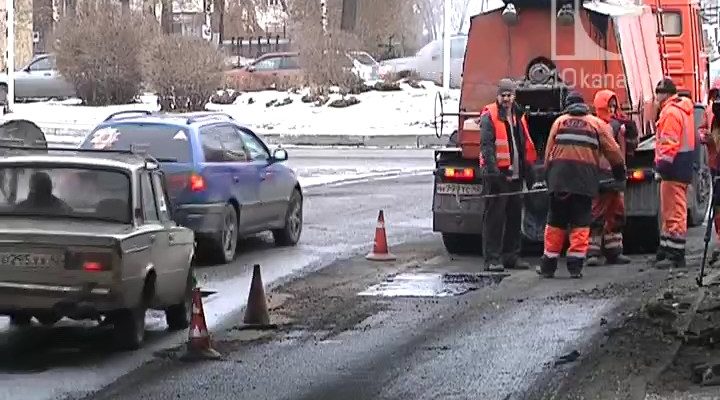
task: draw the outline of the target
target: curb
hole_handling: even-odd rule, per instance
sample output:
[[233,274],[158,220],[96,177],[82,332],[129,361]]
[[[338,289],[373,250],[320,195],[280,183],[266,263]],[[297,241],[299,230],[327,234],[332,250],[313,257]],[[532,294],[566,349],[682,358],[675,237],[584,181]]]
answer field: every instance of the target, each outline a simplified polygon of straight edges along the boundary
[[[438,138],[434,134],[426,135],[346,135],[342,134],[332,135],[302,135],[275,133],[268,133],[256,132],[267,144],[274,145],[317,146],[340,146],[394,148],[423,148],[442,147],[447,144],[448,139],[444,137]],[[49,140],[50,142],[77,143],[89,133],[93,126],[82,125],[74,126],[64,126],[39,124],[39,126],[47,136],[55,136],[58,140]]]

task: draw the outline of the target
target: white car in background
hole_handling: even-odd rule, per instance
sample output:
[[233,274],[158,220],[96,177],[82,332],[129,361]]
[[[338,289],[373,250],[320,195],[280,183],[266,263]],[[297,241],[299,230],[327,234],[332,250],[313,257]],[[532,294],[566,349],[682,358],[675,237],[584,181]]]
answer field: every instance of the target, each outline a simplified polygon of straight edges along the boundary
[[373,81],[381,79],[386,74],[390,71],[390,68],[386,66],[384,67],[379,63],[368,53],[364,51],[348,51],[346,55],[352,64],[351,72],[360,78],[364,81]]
[[[383,67],[388,68],[388,70],[401,76],[412,74],[416,74],[420,80],[425,80],[432,81],[439,85],[442,85],[443,65],[443,40],[440,38],[432,41],[423,47],[413,57],[408,57],[385,60],[380,63]],[[462,81],[462,71],[466,47],[467,47],[467,35],[456,34],[451,37],[450,56],[450,86],[453,88],[459,88]]]

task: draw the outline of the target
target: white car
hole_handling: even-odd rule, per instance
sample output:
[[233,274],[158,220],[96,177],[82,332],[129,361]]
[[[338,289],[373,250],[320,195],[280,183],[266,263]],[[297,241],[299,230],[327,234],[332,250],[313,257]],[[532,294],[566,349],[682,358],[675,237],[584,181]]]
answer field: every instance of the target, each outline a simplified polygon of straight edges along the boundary
[[385,75],[392,69],[387,66],[383,66],[374,59],[371,55],[364,51],[350,51],[346,53],[346,55],[353,65],[351,72],[360,78],[365,81],[372,81],[381,79]]
[[[392,72],[402,75],[412,73],[416,74],[422,80],[432,81],[439,85],[442,84],[443,66],[443,40],[441,38],[432,41],[423,47],[412,57],[399,58],[386,60],[380,63],[384,68],[388,68]],[[462,81],[462,71],[467,41],[467,35],[455,35],[451,37],[450,66],[450,86],[453,88],[459,88]]]

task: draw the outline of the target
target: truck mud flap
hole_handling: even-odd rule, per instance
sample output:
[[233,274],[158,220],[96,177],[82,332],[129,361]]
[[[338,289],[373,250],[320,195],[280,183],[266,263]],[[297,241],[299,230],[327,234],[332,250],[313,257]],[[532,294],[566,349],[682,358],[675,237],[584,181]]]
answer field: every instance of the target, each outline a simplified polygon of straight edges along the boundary
[[625,208],[627,217],[654,217],[658,215],[659,209],[659,184],[655,181],[650,181],[637,184],[628,185],[625,194]]

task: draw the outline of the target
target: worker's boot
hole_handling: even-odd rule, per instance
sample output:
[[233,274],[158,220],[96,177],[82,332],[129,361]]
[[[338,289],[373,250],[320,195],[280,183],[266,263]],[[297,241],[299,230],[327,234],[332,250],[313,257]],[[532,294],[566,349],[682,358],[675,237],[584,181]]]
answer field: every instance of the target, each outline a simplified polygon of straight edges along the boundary
[[568,257],[567,262],[567,269],[569,273],[571,278],[578,279],[583,277],[582,273],[583,265],[585,260],[583,258],[573,257]]
[[543,254],[540,265],[536,268],[536,272],[543,278],[553,278],[557,268],[558,258],[551,258],[544,255]]
[[588,257],[586,261],[586,265],[590,267],[593,267],[601,265],[601,261],[599,256],[594,255],[589,257]]
[[514,256],[506,256],[503,261],[503,265],[505,269],[526,270],[530,268],[530,264]]
[[505,268],[504,268],[503,264],[497,261],[490,261],[492,262],[487,262],[485,265],[485,271],[490,272],[504,272]]
[[630,258],[621,253],[620,254],[614,255],[610,255],[606,256],[606,265],[625,265],[631,263],[632,261]]
[[[657,269],[686,268],[686,262],[684,252],[680,252],[668,249],[664,249],[664,257],[660,260],[655,262],[654,267]],[[661,253],[659,251],[658,255]]]
[[720,249],[714,249],[710,259],[707,264],[714,268],[720,266]]

